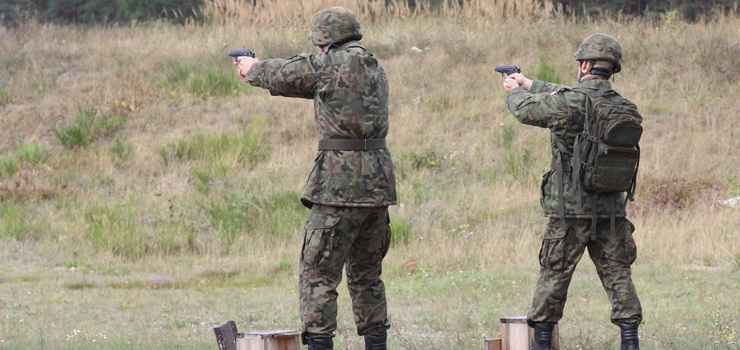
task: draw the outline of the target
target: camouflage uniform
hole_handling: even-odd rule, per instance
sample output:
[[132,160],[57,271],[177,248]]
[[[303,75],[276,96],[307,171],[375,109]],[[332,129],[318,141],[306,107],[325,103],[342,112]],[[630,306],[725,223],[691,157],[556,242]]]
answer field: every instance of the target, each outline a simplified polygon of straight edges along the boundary
[[[301,200],[311,211],[306,222],[300,269],[300,288],[303,343],[313,338],[332,338],[336,329],[337,299],[336,287],[340,283],[343,266],[347,266],[347,282],[352,300],[358,335],[384,333],[390,326],[387,316],[384,284],[380,278],[382,261],[389,247],[390,237],[388,206],[397,203],[394,171],[390,152],[384,146],[374,149],[359,150],[329,149],[320,150],[305,186]],[[320,140],[383,140],[388,132],[388,81],[384,71],[376,59],[361,43],[362,34],[354,15],[344,8],[332,7],[320,11],[313,19],[310,40],[317,46],[328,45],[328,52],[321,54],[303,54],[287,59],[271,59],[256,63],[246,76],[251,85],[270,90],[272,95],[313,99],[316,125]]]
[[[578,190],[573,184],[570,169],[575,137],[584,128],[586,95],[567,87],[535,80],[530,91],[518,87],[513,89],[506,98],[507,107],[520,123],[550,129],[552,154],[552,169],[544,175],[541,187],[541,204],[544,216],[551,218],[546,228],[539,256],[541,269],[531,310],[527,318],[531,327],[536,323],[556,323],[561,319],[569,285],[576,266],[587,248],[612,305],[611,319],[613,323],[641,321],[642,317],[641,306],[631,278],[631,266],[636,256],[636,248],[632,235],[635,226],[625,217],[626,197],[624,193],[614,193],[594,195]],[[598,77],[589,77],[579,84],[579,89],[611,89],[609,80]],[[610,226],[610,211],[614,212],[616,219],[613,231]],[[592,219],[595,215],[598,224],[595,231],[592,227]],[[562,203],[560,196],[561,190],[563,194]]]

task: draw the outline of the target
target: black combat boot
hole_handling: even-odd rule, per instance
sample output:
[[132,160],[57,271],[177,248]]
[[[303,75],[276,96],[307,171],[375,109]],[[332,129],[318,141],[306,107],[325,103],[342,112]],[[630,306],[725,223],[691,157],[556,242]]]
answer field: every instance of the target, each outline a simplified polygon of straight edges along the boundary
[[542,323],[534,323],[534,342],[531,350],[551,350],[552,344],[554,324]]
[[632,323],[618,323],[621,330],[621,350],[639,350],[639,343],[638,330],[639,322]]
[[333,342],[331,338],[314,338],[308,340],[308,350],[333,350]]
[[364,335],[365,343],[365,350],[387,350],[387,333],[385,332],[380,335]]

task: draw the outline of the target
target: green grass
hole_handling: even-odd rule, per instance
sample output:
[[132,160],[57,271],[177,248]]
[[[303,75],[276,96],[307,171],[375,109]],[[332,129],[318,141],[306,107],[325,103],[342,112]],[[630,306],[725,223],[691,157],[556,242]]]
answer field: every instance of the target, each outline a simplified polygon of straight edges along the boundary
[[122,117],[117,115],[111,116],[105,116],[100,111],[93,108],[85,107],[80,107],[72,122],[68,125],[63,125],[58,127],[54,127],[53,131],[59,141],[65,148],[74,149],[84,147],[90,144],[99,138],[111,135],[119,129],[124,121]]
[[124,140],[117,136],[113,145],[109,148],[109,152],[112,163],[116,166],[119,167],[123,166],[133,155],[133,146],[131,143]]
[[[171,143],[159,150],[160,155],[166,165],[176,160],[191,160],[209,164],[208,168],[227,169],[237,164],[252,163],[264,160],[269,152],[261,138],[265,118],[255,119],[254,124],[236,134],[206,135],[198,133],[191,137],[181,139]],[[199,174],[198,177],[207,177],[207,174]]]
[[5,105],[9,103],[11,100],[11,96],[5,89],[1,88],[0,89],[0,107]]
[[4,157],[0,157],[0,175],[11,177],[17,173],[24,165],[31,166],[36,166],[44,163],[49,158],[50,154],[47,148],[43,145],[35,143],[25,143],[18,139],[17,143],[16,150],[12,153]]
[[[273,192],[260,190],[262,187],[255,186],[255,188],[226,193],[210,197],[198,202],[199,207],[208,219],[213,230],[220,233],[220,240],[224,247],[235,246],[238,240],[264,240],[272,244],[284,243],[286,238],[294,235],[297,229],[305,218],[306,210],[298,200],[299,194],[292,192]],[[259,236],[255,236],[255,232],[261,232]]]
[[28,212],[23,206],[12,202],[2,202],[0,205],[0,223],[3,223],[0,227],[0,236],[5,238],[22,239],[28,238],[27,232],[28,226],[27,219],[28,221]]
[[557,70],[556,67],[550,60],[547,56],[542,56],[536,68],[535,76],[537,80],[545,81],[557,84],[563,84],[563,80]]
[[391,222],[390,226],[391,230],[391,245],[407,245],[414,237],[412,224],[408,220],[402,219],[395,219],[391,218]]
[[19,167],[18,160],[12,157],[6,157],[4,158],[0,158],[0,175],[9,176],[14,175],[18,171]]
[[[13,303],[5,305],[4,317],[0,320],[1,340],[4,349],[48,348],[52,343],[54,349],[143,349],[147,346],[166,349],[210,349],[216,346],[212,328],[233,319],[241,331],[284,328],[297,329],[299,325],[295,282],[284,270],[263,281],[248,271],[223,274],[198,274],[174,267],[160,269],[159,275],[149,275],[138,269],[125,273],[94,266],[80,270],[63,269],[54,274],[40,273],[30,280],[14,279],[4,281],[0,296],[4,299],[16,294]],[[385,277],[392,326],[389,339],[390,349],[473,349],[482,347],[483,339],[500,336],[499,318],[526,314],[537,271],[526,268],[510,267],[471,271],[444,271],[423,268],[411,275],[395,268],[386,269]],[[664,267],[639,265],[635,279],[647,314],[641,329],[643,349],[735,349],[738,326],[738,311],[733,306],[732,288],[740,281],[737,274],[683,270],[678,274],[666,274]],[[593,270],[585,264],[574,280],[565,316],[559,327],[566,348],[618,349],[618,330],[608,320],[609,304]],[[361,338],[356,336],[345,286],[340,286],[340,326],[335,345],[339,348],[361,348]],[[699,294],[689,291],[703,288],[707,292]],[[162,287],[159,281],[168,281],[169,286]],[[399,252],[391,250],[391,256]]]
[[174,97],[178,97],[185,93],[204,99],[222,97],[235,96],[247,90],[243,83],[236,79],[231,64],[225,64],[227,57],[221,57],[219,56],[201,64],[187,64],[177,61],[169,62],[165,64],[162,72],[163,76],[160,83],[155,78],[155,86],[162,86],[162,89],[169,92],[170,96]]

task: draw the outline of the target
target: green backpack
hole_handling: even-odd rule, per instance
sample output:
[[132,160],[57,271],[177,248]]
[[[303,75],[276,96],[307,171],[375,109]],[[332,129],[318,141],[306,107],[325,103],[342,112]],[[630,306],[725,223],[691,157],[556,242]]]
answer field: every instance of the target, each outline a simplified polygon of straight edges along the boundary
[[587,192],[601,193],[620,192],[627,192],[627,199],[633,200],[640,157],[639,141],[643,130],[641,123],[643,118],[638,111],[636,105],[621,96],[613,90],[593,90],[576,88],[575,91],[587,94],[586,111],[586,119],[583,131],[577,135],[574,146],[573,169],[574,183]]

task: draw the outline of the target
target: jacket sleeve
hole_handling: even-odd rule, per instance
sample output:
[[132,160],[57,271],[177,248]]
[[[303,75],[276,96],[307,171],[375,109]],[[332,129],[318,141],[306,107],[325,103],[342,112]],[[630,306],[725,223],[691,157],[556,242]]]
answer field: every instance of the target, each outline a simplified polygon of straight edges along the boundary
[[[564,93],[569,89],[566,87],[548,83],[544,84],[534,84],[530,92],[520,87],[513,89],[506,99],[506,103],[507,107],[516,119],[523,124],[546,128],[552,128],[559,124],[568,117],[568,111],[567,102]],[[552,88],[556,88],[553,90],[548,90]]]
[[321,76],[328,59],[328,55],[318,55],[302,54],[289,59],[270,59],[259,62],[252,67],[247,75],[247,80],[251,85],[269,90],[272,95],[288,97],[294,97],[312,99],[322,80]]
[[569,88],[566,86],[556,84],[538,80],[534,80],[530,92],[533,93],[546,93],[560,90],[564,88]]

